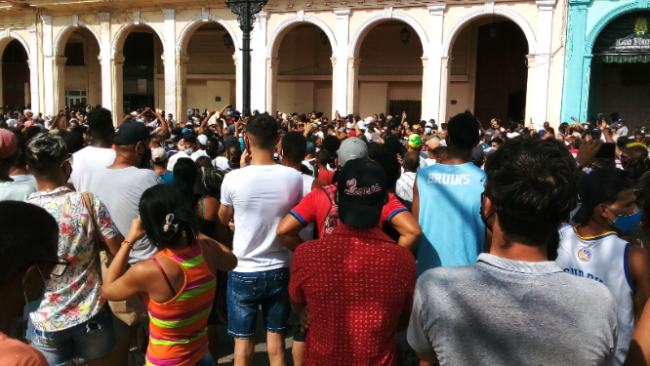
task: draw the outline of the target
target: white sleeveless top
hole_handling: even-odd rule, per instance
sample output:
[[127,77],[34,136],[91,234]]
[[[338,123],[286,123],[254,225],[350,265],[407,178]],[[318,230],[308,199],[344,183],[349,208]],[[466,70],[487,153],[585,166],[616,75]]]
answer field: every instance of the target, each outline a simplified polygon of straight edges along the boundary
[[[305,174],[301,174],[303,181],[303,187],[302,198],[304,198],[311,190],[312,185],[315,178],[311,176]],[[305,241],[313,240],[313,236],[314,224],[312,223],[302,229],[299,234],[300,238]]]
[[595,280],[604,284],[614,296],[617,302],[618,338],[615,359],[615,365],[622,365],[626,357],[632,335],[634,331],[634,310],[633,297],[635,290],[628,267],[628,252],[630,244],[619,238],[615,232],[608,232],[598,236],[590,237],[580,237],[572,226],[567,225],[560,229],[560,241],[556,263],[566,272],[578,276]]

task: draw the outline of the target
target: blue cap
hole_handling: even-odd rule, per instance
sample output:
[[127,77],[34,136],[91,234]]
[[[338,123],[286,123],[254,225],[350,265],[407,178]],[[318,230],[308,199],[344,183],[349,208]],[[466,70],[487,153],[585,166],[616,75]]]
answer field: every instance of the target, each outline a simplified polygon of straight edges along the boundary
[[315,154],[315,151],[316,147],[314,143],[310,141],[308,141],[307,144],[307,154]]

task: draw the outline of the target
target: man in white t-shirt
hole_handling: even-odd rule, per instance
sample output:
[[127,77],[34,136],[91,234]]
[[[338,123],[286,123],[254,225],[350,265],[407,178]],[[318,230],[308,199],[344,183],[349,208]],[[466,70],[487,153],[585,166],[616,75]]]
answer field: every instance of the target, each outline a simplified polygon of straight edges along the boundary
[[72,173],[69,179],[69,183],[73,185],[78,192],[85,192],[89,191],[89,180],[92,175],[93,171],[99,168],[104,168],[112,164],[115,159],[116,153],[111,147],[114,133],[114,129],[112,119],[111,112],[104,108],[96,108],[87,114],[90,145],[73,154],[72,158]]
[[228,315],[228,334],[235,338],[235,364],[250,364],[255,350],[255,334],[258,306],[262,305],[267,331],[267,346],[271,365],[284,364],[284,333],[290,310],[288,293],[291,253],[276,234],[278,224],[302,198],[303,180],[298,170],[276,164],[274,160],[275,148],[279,141],[278,126],[274,118],[265,113],[255,115],[248,121],[243,139],[246,149],[243,156],[252,160],[252,165],[231,172],[226,175],[221,188],[221,206],[219,210],[219,220],[227,226],[234,217],[235,229],[233,251],[239,261],[237,267],[228,274],[229,289],[227,293]]

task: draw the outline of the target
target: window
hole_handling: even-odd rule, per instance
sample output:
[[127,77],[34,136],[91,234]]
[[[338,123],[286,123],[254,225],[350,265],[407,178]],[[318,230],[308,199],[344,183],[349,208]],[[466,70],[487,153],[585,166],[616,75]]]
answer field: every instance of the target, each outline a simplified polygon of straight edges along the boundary
[[68,42],[65,47],[65,56],[67,57],[66,66],[85,66],[84,57],[84,50],[83,43],[74,42]]
[[80,106],[84,106],[87,104],[86,99],[86,91],[84,90],[66,90],[65,95],[66,93],[66,106],[71,107]]

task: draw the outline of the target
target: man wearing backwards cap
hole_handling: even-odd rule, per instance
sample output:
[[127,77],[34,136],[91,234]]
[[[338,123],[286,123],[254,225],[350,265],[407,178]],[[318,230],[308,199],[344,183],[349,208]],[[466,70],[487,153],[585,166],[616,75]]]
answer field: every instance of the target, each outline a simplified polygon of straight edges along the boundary
[[423,168],[427,166],[426,160],[420,153],[422,148],[423,142],[420,136],[419,135],[414,133],[409,136],[407,143],[407,151],[413,151],[417,153],[419,157],[419,168]]
[[650,295],[650,254],[645,250],[622,239],[618,235],[629,232],[639,224],[643,214],[636,204],[636,197],[633,187],[623,171],[614,168],[594,170],[580,180],[579,195],[582,205],[572,219],[579,225],[573,228],[567,225],[560,229],[560,243],[556,262],[566,272],[598,281],[605,284],[614,296],[618,305],[618,339],[616,351],[616,364],[621,365],[626,357],[634,327],[634,317],[640,316]]
[[[334,227],[339,224],[339,214],[335,203],[337,186],[332,184],[313,191],[307,194],[300,202],[278,225],[277,232],[289,249],[293,250],[304,241],[299,236],[300,231],[309,224],[316,222],[316,227],[319,232],[319,237],[322,238],[331,233]],[[414,250],[420,234],[420,229],[409,211],[397,198],[394,194],[389,194],[388,202],[383,206],[381,220],[376,224],[380,227],[386,222],[390,222],[400,234],[398,244],[410,250]],[[338,152],[338,157],[335,161],[338,168],[341,169],[356,159],[362,159],[368,156],[367,144],[358,138],[347,138],[342,142]]]
[[409,314],[412,306],[415,281],[415,263],[411,252],[395,244],[379,227],[383,208],[388,199],[386,172],[380,165],[365,158],[348,161],[339,174],[337,200],[341,224],[333,229],[330,235],[301,246],[294,252],[289,289],[293,310],[299,314],[309,305],[310,322],[305,355],[305,365],[333,365],[343,362],[356,365],[394,365],[397,357],[394,339],[400,317]]
[[17,148],[17,140],[14,134],[8,130],[0,129],[0,201],[10,200],[19,201],[25,201],[30,194],[36,191],[33,187],[26,184],[21,184],[13,181],[9,176],[9,172],[15,159],[15,155]]

